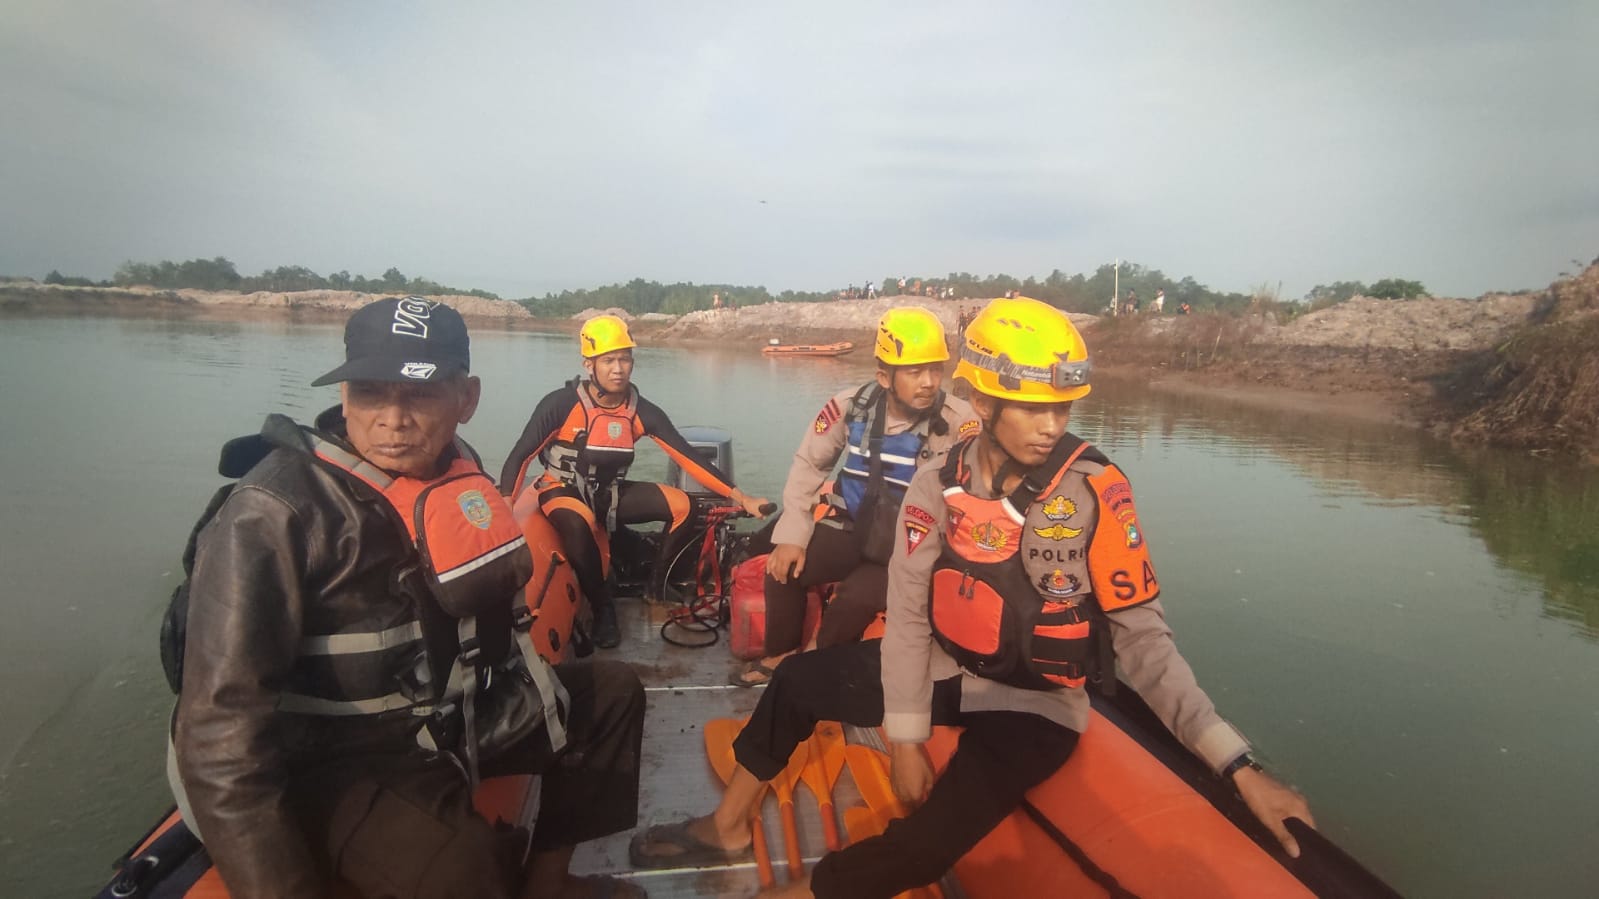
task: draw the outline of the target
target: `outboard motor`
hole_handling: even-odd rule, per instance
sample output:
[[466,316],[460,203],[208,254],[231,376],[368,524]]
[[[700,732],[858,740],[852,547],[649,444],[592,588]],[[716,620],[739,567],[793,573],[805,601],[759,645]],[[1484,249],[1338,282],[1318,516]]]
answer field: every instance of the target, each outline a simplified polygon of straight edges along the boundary
[[[726,475],[730,480],[734,480],[732,434],[723,428],[699,426],[688,426],[680,429],[680,433],[695,452]],[[713,495],[682,470],[674,460],[667,458],[666,482],[690,494]]]

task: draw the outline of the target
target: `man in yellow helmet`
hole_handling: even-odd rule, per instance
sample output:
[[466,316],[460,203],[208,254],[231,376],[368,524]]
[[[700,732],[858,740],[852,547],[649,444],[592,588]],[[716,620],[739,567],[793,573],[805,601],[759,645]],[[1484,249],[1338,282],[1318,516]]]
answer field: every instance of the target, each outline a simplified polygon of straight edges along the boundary
[[[953,447],[943,465],[919,470],[905,494],[900,522],[918,538],[897,543],[889,568],[888,629],[883,640],[803,653],[783,662],[734,746],[739,768],[713,814],[678,824],[658,825],[635,835],[630,854],[635,865],[661,867],[739,857],[749,851],[751,808],[819,719],[883,727],[891,745],[893,791],[914,811],[882,834],[823,857],[807,878],[762,896],[887,897],[935,880],[1018,806],[1026,793],[1067,761],[1089,721],[1088,679],[1115,677],[1115,664],[1169,730],[1220,777],[1230,779],[1249,807],[1295,857],[1299,848],[1282,823],[1289,816],[1312,822],[1304,798],[1260,771],[1240,734],[1218,715],[1174,645],[1158,600],[1159,589],[1128,480],[1108,458],[1066,430],[1073,402],[1090,393],[1088,355],[1081,336],[1063,312],[1033,299],[992,300],[966,330],[955,378],[968,382],[983,431]],[[937,782],[921,747],[934,723],[963,726],[957,749]],[[1114,659],[1095,650],[1108,635]]]
[[[884,609],[888,563],[895,540],[904,539],[898,524],[898,508],[906,486],[917,469],[940,463],[951,444],[975,432],[979,424],[968,403],[941,390],[948,351],[943,325],[935,314],[919,306],[889,308],[880,319],[875,341],[876,373],[875,379],[832,396],[803,433],[785,484],[782,514],[774,526],[764,588],[766,617],[765,657],[742,667],[731,677],[734,685],[755,686],[766,682],[779,661],[802,646],[807,587],[837,581],[840,585],[823,618],[816,645],[828,646],[857,640],[876,614]],[[837,467],[838,474],[833,491],[817,504],[818,493]]]
[[649,436],[694,480],[758,517],[770,513],[769,502],[763,497],[750,497],[734,486],[726,475],[694,452],[661,409],[642,397],[631,381],[634,341],[624,320],[608,313],[588,319],[580,329],[579,348],[587,379],[575,379],[541,399],[503,467],[499,488],[513,496],[521,490],[535,459],[545,467],[537,482],[542,509],[560,535],[593,612],[593,640],[602,649],[619,645],[620,633],[607,579],[609,552],[607,534],[620,525],[659,521],[667,523],[651,589],[658,597],[669,561],[677,550],[693,507],[687,494],[672,486],[624,479],[638,439]]

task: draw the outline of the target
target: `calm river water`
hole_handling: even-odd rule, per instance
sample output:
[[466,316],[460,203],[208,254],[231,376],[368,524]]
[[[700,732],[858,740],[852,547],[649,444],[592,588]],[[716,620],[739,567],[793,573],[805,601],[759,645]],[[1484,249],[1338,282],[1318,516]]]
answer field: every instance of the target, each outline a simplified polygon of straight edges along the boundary
[[[1222,710],[1256,742],[1267,765],[1308,793],[1322,827],[1405,893],[1416,896],[1592,896],[1599,873],[1599,523],[1599,474],[1510,453],[1457,451],[1409,430],[1243,407],[1104,383],[1078,407],[1073,429],[1105,448],[1132,476],[1178,641]],[[77,319],[0,321],[0,462],[5,472],[0,541],[4,618],[0,643],[0,894],[29,897],[86,895],[106,877],[107,866],[166,805],[162,738],[171,699],[159,672],[155,634],[188,529],[217,483],[215,455],[223,439],[255,431],[268,411],[305,419],[336,400],[335,389],[305,386],[343,357],[339,329],[332,326]],[[827,394],[863,379],[865,360],[767,360],[743,348],[714,352],[646,348],[637,355],[640,386],[680,424],[720,425],[736,433],[736,478],[745,489],[777,497],[795,443]],[[474,367],[485,383],[483,407],[464,431],[495,472],[538,398],[577,370],[572,337],[482,332],[474,338]],[[655,476],[665,465],[655,452],[638,469]]]

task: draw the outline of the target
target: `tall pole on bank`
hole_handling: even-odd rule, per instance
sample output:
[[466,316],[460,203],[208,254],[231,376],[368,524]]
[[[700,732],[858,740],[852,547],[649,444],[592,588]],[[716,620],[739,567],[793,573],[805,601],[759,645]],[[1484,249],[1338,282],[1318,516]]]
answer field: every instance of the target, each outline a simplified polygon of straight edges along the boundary
[[1120,310],[1119,303],[1120,292],[1119,291],[1119,257],[1113,262],[1113,293],[1111,303],[1112,312],[1113,316],[1119,315]]

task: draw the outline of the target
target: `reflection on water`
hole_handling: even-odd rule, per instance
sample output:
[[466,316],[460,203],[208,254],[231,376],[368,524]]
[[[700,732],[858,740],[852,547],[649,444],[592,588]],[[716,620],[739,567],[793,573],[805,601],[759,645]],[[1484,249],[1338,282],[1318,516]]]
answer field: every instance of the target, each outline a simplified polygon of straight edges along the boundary
[[1443,523],[1467,526],[1503,565],[1541,581],[1545,611],[1553,619],[1572,624],[1579,635],[1599,642],[1599,476],[1590,470],[1519,453],[1457,448],[1421,433],[1301,411],[1268,410],[1232,400],[1197,404],[1189,397],[1141,392],[1136,386],[1115,382],[1099,387],[1094,408],[1086,405],[1077,426],[1095,430],[1106,445],[1143,441],[1153,432],[1166,441],[1194,436],[1242,461],[1269,457],[1289,462],[1309,477],[1327,500],[1352,499],[1369,508],[1425,507],[1425,513]]
[[1461,505],[1470,518],[1472,527],[1496,558],[1542,583],[1544,612],[1552,618],[1569,623],[1589,639],[1599,640],[1599,483],[1591,473],[1516,455],[1491,455],[1461,466],[1458,477]]
[[[1412,430],[1148,391],[1135,384],[1104,381],[1074,412],[1073,429],[1102,446],[1131,474],[1178,640],[1221,709],[1254,739],[1272,766],[1311,795],[1322,826],[1407,894],[1419,896],[1584,895],[1599,878],[1599,829],[1586,791],[1592,747],[1599,744],[1599,482],[1594,473],[1497,451],[1464,453]],[[337,393],[307,385],[343,356],[337,325],[93,320],[5,322],[0,334],[3,489],[0,535],[7,619],[0,631],[0,678],[11,687],[0,704],[0,879],[16,896],[82,896],[167,799],[160,769],[169,697],[157,669],[155,633],[188,528],[218,481],[213,469],[221,440],[255,430],[269,411],[307,420]],[[641,347],[636,372],[642,391],[681,424],[718,425],[735,433],[735,477],[744,489],[777,497],[799,436],[831,393],[870,377],[869,354],[826,360],[764,359],[750,348],[714,351]],[[463,431],[496,472],[538,398],[580,370],[570,335],[480,333],[473,340],[474,371],[486,384],[478,415]],[[635,471],[647,478],[664,473],[664,456],[646,450]]]

